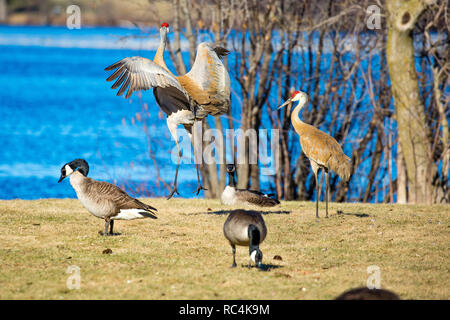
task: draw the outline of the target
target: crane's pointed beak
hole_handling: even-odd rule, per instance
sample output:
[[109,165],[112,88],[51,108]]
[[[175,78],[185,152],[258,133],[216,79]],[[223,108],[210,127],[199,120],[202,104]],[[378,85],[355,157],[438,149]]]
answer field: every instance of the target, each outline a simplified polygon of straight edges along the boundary
[[290,98],[281,105],[276,109],[278,110],[282,108],[288,104],[292,102],[292,98]]

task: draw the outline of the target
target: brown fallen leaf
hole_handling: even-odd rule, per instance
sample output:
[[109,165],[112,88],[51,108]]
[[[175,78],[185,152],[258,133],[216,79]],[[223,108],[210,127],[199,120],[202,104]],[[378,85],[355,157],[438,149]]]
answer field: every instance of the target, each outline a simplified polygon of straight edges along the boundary
[[102,251],[104,252],[101,253],[106,254],[112,254],[112,250],[108,248]]
[[280,272],[274,274],[279,277],[291,278],[291,275],[283,273],[278,273]]
[[280,255],[276,255],[272,258],[275,260],[283,261],[281,260],[283,260],[281,256]]
[[304,275],[307,275],[313,273],[311,271],[303,270],[299,270],[300,273]]

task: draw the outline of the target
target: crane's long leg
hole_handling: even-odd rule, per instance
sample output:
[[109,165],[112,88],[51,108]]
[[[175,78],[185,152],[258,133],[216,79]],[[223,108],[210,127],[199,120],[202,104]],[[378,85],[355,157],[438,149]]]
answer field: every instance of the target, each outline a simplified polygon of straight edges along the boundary
[[329,190],[329,178],[328,169],[325,169],[324,171],[326,182],[325,199],[326,197],[326,218],[328,218],[328,206]]
[[319,199],[320,193],[318,179],[318,175],[317,171],[313,173],[315,174],[316,187],[316,219],[319,219],[318,209],[319,207]]
[[174,182],[173,188],[168,197],[167,196],[167,200],[171,199],[176,192],[179,196],[179,193],[177,189],[177,179],[179,167],[181,159],[181,152],[180,148],[178,144],[178,141],[176,141],[176,143],[178,154],[178,159],[176,168],[176,172]]
[[197,196],[199,194],[201,190],[208,190],[202,186],[201,183],[201,182],[199,174],[199,164],[196,164],[197,177],[198,181],[198,185],[197,189],[192,193],[196,193]]
[[[191,127],[192,132],[191,133],[187,127],[186,130],[187,128],[189,135],[190,133],[191,142],[193,146],[194,158],[196,169],[198,184],[197,188],[193,193],[199,194],[201,190],[208,190],[202,186],[199,171],[199,165],[197,161],[196,148],[195,142],[196,130],[196,123],[194,123],[193,130]],[[200,143],[202,143],[201,141],[200,139]]]
[[181,151],[178,142],[178,136],[176,131],[178,124],[179,123],[174,123],[170,121],[169,117],[168,116],[167,121],[168,127],[171,134],[175,141],[177,149],[178,154],[178,158],[177,163],[173,189],[172,190],[167,198],[167,200],[171,199],[174,194],[176,193],[179,195],[177,188],[177,179],[179,167],[181,159]]
[[318,172],[319,167],[314,161],[310,161],[313,172],[315,177],[316,187],[316,218],[318,221],[319,217],[318,210],[319,205],[319,201],[320,193],[319,189]]

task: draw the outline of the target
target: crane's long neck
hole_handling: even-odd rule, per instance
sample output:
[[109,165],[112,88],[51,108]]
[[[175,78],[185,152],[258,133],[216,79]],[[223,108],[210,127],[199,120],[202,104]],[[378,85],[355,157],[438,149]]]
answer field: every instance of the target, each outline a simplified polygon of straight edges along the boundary
[[165,63],[164,58],[164,52],[166,47],[167,37],[167,31],[165,31],[161,29],[160,32],[160,43],[154,58],[153,61],[165,69],[170,72]]
[[307,102],[307,100],[299,100],[299,102],[296,107],[295,107],[291,116],[291,121],[294,128],[297,133],[297,134],[301,135],[306,125],[299,117],[299,113],[300,111],[304,106]]

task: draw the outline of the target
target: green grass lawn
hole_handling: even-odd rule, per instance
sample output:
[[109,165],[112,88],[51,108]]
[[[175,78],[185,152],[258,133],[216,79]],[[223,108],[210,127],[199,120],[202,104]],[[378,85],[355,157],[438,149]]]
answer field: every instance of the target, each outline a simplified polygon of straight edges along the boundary
[[[104,221],[89,214],[78,200],[47,200],[33,201],[0,201],[0,299],[333,299],[347,289],[366,285],[368,267],[374,265],[380,267],[381,287],[395,291],[402,299],[448,299],[450,290],[449,272],[450,222],[448,205],[423,206],[415,205],[330,204],[330,219],[315,220],[315,204],[311,202],[282,202],[280,206],[263,210],[268,232],[267,238],[260,246],[266,271],[246,267],[248,260],[248,248],[237,247],[237,268],[231,269],[232,259],[231,248],[223,236],[222,227],[230,207],[222,206],[218,200],[180,199],[143,199],[160,210],[157,220],[116,221],[114,230],[122,235],[104,238],[98,234],[104,227]],[[79,291],[67,289],[68,267],[73,265],[80,268],[81,282]],[[324,205],[321,204],[320,216],[325,217]],[[112,249],[110,254],[102,253],[107,249]],[[278,254],[283,260],[274,259]]]

